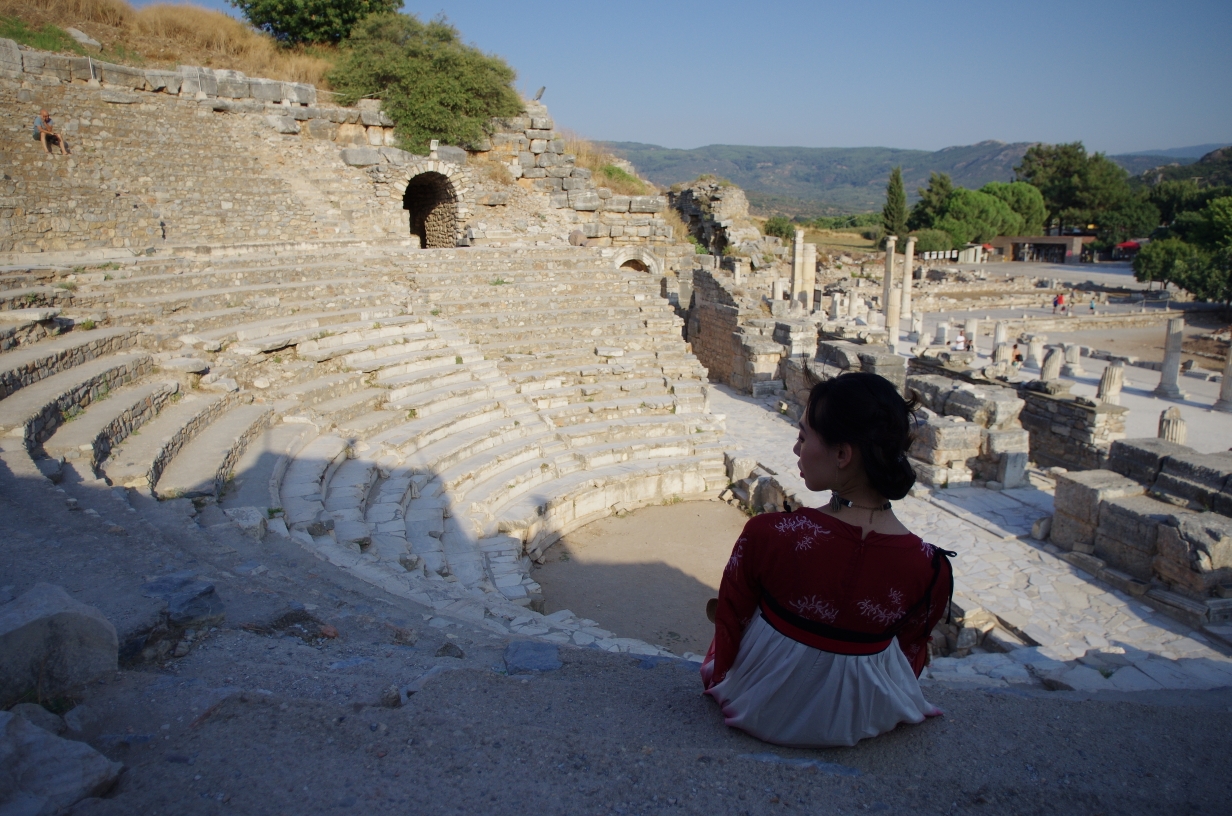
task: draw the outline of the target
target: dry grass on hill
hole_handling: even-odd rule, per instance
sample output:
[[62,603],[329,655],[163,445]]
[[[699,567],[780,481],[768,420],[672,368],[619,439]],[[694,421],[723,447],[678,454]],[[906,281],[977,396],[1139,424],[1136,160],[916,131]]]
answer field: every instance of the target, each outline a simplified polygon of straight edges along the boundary
[[195,6],[162,4],[135,9],[123,0],[0,0],[0,16],[15,18],[37,28],[50,24],[61,28],[76,27],[103,44],[102,58],[120,63],[164,67],[185,64],[238,70],[250,75],[290,81],[307,82],[326,89],[325,75],[332,67],[335,49],[326,47],[283,49],[272,38],[225,14]]
[[654,192],[653,186],[625,170],[616,163],[620,160],[594,143],[568,130],[561,130],[565,142],[565,152],[576,156],[576,166],[592,171],[595,186],[603,186],[620,195],[646,195]]

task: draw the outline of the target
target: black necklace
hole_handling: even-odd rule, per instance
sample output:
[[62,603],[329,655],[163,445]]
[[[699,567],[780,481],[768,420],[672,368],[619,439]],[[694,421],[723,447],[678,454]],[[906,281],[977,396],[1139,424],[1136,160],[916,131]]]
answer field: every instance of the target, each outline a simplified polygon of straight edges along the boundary
[[835,513],[839,513],[844,507],[849,508],[866,510],[870,511],[869,523],[871,524],[873,520],[873,514],[878,511],[891,510],[891,502],[887,501],[882,505],[878,506],[868,506],[856,505],[852,501],[843,498],[835,492],[832,492],[831,498],[829,504],[830,510]]

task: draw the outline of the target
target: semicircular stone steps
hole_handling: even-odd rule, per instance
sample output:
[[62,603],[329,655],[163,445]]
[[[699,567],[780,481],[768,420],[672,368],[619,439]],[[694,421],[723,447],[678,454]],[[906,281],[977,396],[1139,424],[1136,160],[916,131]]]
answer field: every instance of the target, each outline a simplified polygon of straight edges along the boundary
[[[0,414],[35,411],[18,397],[29,388],[33,408],[65,411],[31,435],[31,451],[91,463],[108,482],[170,498],[254,502],[273,511],[272,530],[284,529],[305,547],[373,583],[438,604],[479,597],[496,604],[537,602],[529,564],[564,532],[615,511],[666,500],[715,495],[726,483],[718,437],[722,420],[707,414],[704,372],[681,340],[681,325],[649,276],[614,267],[600,252],[586,249],[410,251],[392,244],[372,247],[331,246],[321,252],[253,253],[207,258],[145,258],[106,272],[85,271],[70,294],[53,286],[58,271],[37,279],[64,301],[62,324],[96,314],[141,325],[29,338],[0,354],[0,371],[39,371],[0,404]],[[113,393],[100,403],[99,374]],[[89,335],[105,343],[91,349],[80,342]]]

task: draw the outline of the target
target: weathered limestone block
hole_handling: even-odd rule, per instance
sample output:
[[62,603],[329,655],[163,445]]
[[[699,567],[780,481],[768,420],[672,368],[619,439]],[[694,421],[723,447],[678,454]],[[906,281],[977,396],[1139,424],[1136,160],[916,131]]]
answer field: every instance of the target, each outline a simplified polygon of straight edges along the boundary
[[146,70],[144,74],[146,86],[150,91],[161,91],[170,94],[179,94],[183,78],[176,72],[163,70]]
[[597,194],[593,191],[573,191],[569,193],[569,200],[571,208],[578,211],[597,211],[600,206],[600,200]]
[[0,705],[7,705],[35,688],[44,697],[58,696],[118,667],[118,641],[115,628],[98,610],[74,600],[60,587],[40,582],[16,599],[0,608]]
[[1148,486],[1153,485],[1158,477],[1166,458],[1175,455],[1181,456],[1192,453],[1191,449],[1179,444],[1156,438],[1118,439],[1111,444],[1106,468]]
[[106,84],[133,90],[143,90],[146,84],[144,70],[95,61],[95,67],[101,81]]
[[366,129],[363,125],[352,123],[341,123],[338,127],[334,137],[334,141],[339,144],[355,145],[358,146],[367,144],[367,133]]
[[383,159],[379,151],[371,148],[357,148],[347,148],[340,151],[340,155],[343,162],[348,165],[361,167],[374,165],[382,163]]
[[1132,480],[1108,470],[1092,470],[1057,474],[1054,502],[1055,512],[1050,539],[1056,544],[1067,549],[1091,552],[1094,546],[1100,514],[1100,504],[1106,500],[1141,495],[1145,492],[1143,486]]
[[666,200],[661,196],[634,196],[630,198],[629,211],[639,213],[653,213],[662,212],[666,207]]
[[334,140],[339,128],[339,126],[325,119],[308,119],[301,128],[301,133],[311,138],[330,141]]
[[1152,486],[1154,492],[1177,504],[1199,510],[1214,509],[1218,498],[1232,479],[1232,452],[1221,452],[1210,454],[1200,454],[1191,450],[1186,452],[1170,454],[1163,460],[1159,474]]
[[1201,513],[1180,517],[1177,527],[1165,526],[1159,528],[1157,543],[1158,553],[1154,562],[1155,572],[1174,589],[1197,598],[1206,598],[1219,584],[1232,582],[1232,519],[1212,513]]
[[65,812],[78,802],[89,797],[101,796],[111,789],[123,768],[123,764],[111,761],[85,743],[64,739],[10,712],[0,710],[0,812],[16,814],[49,814]]
[[944,411],[947,415],[961,416],[978,425],[992,429],[1006,429],[1017,425],[1018,419],[1025,402],[1012,389],[977,386],[959,386],[950,395],[946,403]]
[[978,455],[981,442],[981,428],[959,417],[943,417],[933,416],[918,425],[908,454],[916,459],[933,464],[945,464],[955,461],[962,461]]
[[1191,513],[1144,496],[1127,496],[1103,501],[1100,506],[1099,521],[1095,538],[1095,554],[1113,567],[1142,580],[1149,580],[1152,574],[1157,548],[1158,529],[1162,526],[1177,526],[1181,517]]
[[263,117],[265,123],[277,132],[281,134],[299,134],[300,128],[296,120],[288,116],[282,116],[268,115]]

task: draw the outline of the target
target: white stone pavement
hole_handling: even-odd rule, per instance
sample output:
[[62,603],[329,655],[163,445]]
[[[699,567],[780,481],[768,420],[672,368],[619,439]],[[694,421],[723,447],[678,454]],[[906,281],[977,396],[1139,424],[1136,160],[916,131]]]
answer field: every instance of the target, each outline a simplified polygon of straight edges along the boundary
[[[1002,653],[974,654],[964,659],[938,658],[926,674],[935,681],[961,685],[994,686],[1040,683],[1083,691],[1140,691],[1164,689],[1205,689],[1232,686],[1232,659],[1204,635],[1101,583],[1057,556],[1055,548],[1029,538],[1030,525],[1038,518],[1052,512],[1052,495],[1045,489],[1034,487],[999,492],[973,488],[940,490],[896,502],[895,511],[906,525],[929,542],[956,552],[956,600],[965,607],[982,606],[1038,645]],[[791,419],[774,412],[774,401],[753,400],[722,386],[711,385],[711,410],[727,416],[727,449],[740,449],[775,473],[784,490],[808,504],[819,504],[826,495],[808,493],[800,480],[792,450],[797,429]]]

